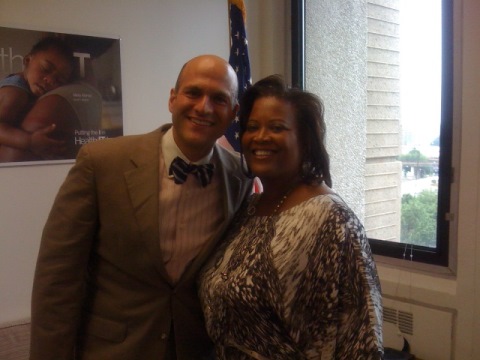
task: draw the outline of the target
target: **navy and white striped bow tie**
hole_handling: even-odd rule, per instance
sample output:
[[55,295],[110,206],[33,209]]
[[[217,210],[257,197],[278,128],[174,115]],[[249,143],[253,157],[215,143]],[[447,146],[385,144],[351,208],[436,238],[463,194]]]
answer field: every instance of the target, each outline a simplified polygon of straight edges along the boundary
[[173,161],[171,165],[169,171],[169,175],[174,175],[174,180],[176,184],[183,184],[186,180],[189,173],[194,174],[202,186],[205,187],[211,182],[213,175],[214,169],[214,165],[209,163],[201,165],[189,164],[179,157],[176,157]]

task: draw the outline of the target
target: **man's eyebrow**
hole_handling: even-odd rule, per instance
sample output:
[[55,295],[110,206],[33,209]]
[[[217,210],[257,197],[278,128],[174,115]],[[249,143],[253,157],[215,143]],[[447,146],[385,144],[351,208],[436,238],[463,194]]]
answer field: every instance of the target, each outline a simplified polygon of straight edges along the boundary
[[195,85],[187,85],[183,87],[183,90],[193,90],[200,91],[202,90],[199,86]]
[[222,91],[216,91],[215,93],[214,91],[212,95],[216,96],[220,96],[229,98],[231,96],[228,92]]

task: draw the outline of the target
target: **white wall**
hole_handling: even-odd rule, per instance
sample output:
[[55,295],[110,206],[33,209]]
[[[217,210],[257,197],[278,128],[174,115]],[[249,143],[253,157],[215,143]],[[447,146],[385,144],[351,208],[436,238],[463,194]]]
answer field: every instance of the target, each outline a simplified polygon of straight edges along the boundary
[[252,81],[255,82],[266,76],[273,74],[283,74],[287,80],[291,78],[291,71],[290,60],[286,61],[286,58],[290,59],[290,45],[291,40],[290,33],[290,0],[244,0],[246,6],[247,16],[247,27],[246,29],[249,46],[249,57],[252,69]]
[[480,118],[480,104],[479,100],[480,88],[480,2],[476,0],[463,0],[462,18],[460,22],[462,34],[461,83],[459,98],[460,108],[459,115],[462,119],[461,130],[461,162],[459,172],[460,191],[459,196],[459,206],[458,255],[457,297],[458,311],[458,331],[456,339],[456,348],[457,359],[480,359]]

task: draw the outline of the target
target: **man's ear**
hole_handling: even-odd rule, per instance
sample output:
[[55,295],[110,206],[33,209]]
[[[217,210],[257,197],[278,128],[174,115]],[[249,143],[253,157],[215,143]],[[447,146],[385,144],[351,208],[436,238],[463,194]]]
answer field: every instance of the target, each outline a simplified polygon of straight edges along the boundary
[[174,88],[173,87],[170,91],[170,94],[168,103],[169,111],[172,112],[173,104],[175,100],[177,95]]

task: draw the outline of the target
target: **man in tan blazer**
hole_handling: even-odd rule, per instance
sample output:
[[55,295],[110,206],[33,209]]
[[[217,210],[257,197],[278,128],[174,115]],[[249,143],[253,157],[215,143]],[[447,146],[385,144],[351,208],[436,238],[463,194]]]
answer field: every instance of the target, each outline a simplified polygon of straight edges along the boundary
[[[121,137],[87,144],[80,150],[75,163],[59,191],[44,229],[36,268],[32,299],[31,360],[92,360],[167,359],[190,360],[207,358],[212,347],[204,328],[203,317],[197,297],[196,276],[203,263],[215,247],[236,211],[251,189],[251,181],[243,175],[238,157],[217,145],[216,141],[224,132],[234,118],[238,108],[236,74],[226,61],[213,55],[203,55],[190,60],[181,70],[175,88],[171,90],[169,104],[173,123],[147,134]],[[183,159],[191,173],[178,176],[171,169],[177,158]],[[209,172],[197,169],[215,168],[209,183]]]

